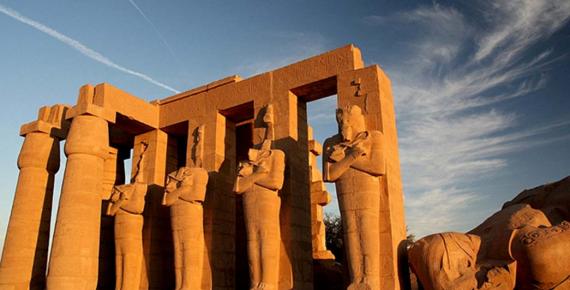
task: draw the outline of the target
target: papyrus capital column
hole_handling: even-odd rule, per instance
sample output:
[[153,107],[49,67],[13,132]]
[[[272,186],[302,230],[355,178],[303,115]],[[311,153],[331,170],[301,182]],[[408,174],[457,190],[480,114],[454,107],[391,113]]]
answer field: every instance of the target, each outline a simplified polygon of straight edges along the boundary
[[2,258],[0,262],[0,289],[18,290],[23,289],[45,289],[45,274],[47,262],[49,234],[54,181],[54,175],[58,171],[60,162],[59,149],[59,140],[65,137],[67,124],[63,119],[66,109],[64,105],[56,105],[51,107],[42,107],[39,112],[38,120],[22,126],[20,135],[25,137],[18,159],[18,166],[20,171],[6,237]]
[[71,125],[65,147],[67,159],[50,259],[47,281],[47,290],[96,290],[97,282],[99,255],[99,241],[101,210],[101,201],[105,159],[110,156],[108,122],[105,118],[104,109],[93,102],[94,91],[92,86],[85,86],[81,88],[78,104],[67,113],[67,118],[72,119]]

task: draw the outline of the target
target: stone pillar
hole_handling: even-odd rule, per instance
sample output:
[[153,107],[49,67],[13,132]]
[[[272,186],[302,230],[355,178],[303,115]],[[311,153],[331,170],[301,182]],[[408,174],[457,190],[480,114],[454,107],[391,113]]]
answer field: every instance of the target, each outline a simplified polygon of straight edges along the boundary
[[101,211],[101,205],[105,159],[109,157],[112,150],[109,146],[109,134],[107,120],[102,117],[103,108],[93,104],[93,88],[89,86],[84,86],[81,91],[78,103],[66,116],[73,119],[65,147],[67,160],[50,259],[47,280],[47,290],[95,290],[97,285],[99,256],[99,242]]
[[324,220],[324,212],[323,208],[330,203],[332,199],[331,195],[327,192],[325,184],[323,180],[322,174],[318,168],[317,161],[317,156],[322,155],[322,146],[318,141],[314,139],[313,132],[313,128],[308,126],[309,156],[310,180],[311,214],[312,240],[312,247],[313,259],[318,260],[334,260],[335,257],[331,251],[327,250],[326,245],[326,230]]
[[383,155],[386,167],[385,174],[380,177],[380,203],[379,220],[380,228],[379,232],[380,250],[379,254],[380,264],[380,289],[407,289],[409,280],[408,269],[406,258],[406,227],[404,217],[403,190],[401,179],[395,112],[390,80],[376,64],[365,68],[341,73],[337,78],[338,108],[344,108],[349,105],[356,105],[360,107],[365,118],[367,130],[377,130],[383,133]]
[[[143,233],[143,251],[145,259],[143,260],[140,290],[173,289],[175,280],[174,273],[174,258],[172,237],[172,233],[170,223],[170,208],[162,206],[166,173],[168,134],[158,129],[134,136],[134,144],[140,144],[142,141],[148,144],[141,168],[143,169],[144,177],[142,181],[148,185],[145,209],[143,214],[144,218]],[[141,155],[140,146],[135,146],[133,151],[132,168],[136,168]]]
[[22,126],[20,134],[25,137],[18,160],[18,166],[20,171],[6,237],[2,258],[0,262],[0,289],[9,290],[45,289],[45,274],[47,261],[54,179],[55,174],[58,170],[60,162],[59,149],[59,140],[65,137],[66,131],[62,126],[62,122],[66,107],[62,105],[56,105],[52,107],[44,107],[40,109],[38,120]]

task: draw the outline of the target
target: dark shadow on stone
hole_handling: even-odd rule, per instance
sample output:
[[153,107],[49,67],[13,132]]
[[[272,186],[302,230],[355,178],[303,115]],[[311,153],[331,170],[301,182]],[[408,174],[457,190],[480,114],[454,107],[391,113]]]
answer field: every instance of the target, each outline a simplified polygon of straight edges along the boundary
[[114,217],[106,215],[106,211],[110,201],[104,200],[103,199],[101,209],[100,233],[99,240],[99,256],[98,277],[97,290],[110,290],[115,289],[115,257],[114,234]]
[[349,286],[349,281],[348,272],[346,271],[346,267],[339,263],[334,260],[318,260],[314,259],[313,262],[314,286],[314,290],[344,290]]
[[399,243],[398,248],[398,265],[399,265],[398,269],[398,274],[400,282],[401,289],[406,290],[411,290],[411,284],[410,271],[408,261],[407,249],[408,247],[408,240],[404,240]]

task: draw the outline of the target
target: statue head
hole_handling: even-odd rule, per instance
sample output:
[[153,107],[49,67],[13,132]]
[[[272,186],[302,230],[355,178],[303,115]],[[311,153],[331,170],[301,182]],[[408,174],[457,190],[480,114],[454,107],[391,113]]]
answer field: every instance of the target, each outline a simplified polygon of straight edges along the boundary
[[194,203],[200,203],[204,202],[206,194],[208,181],[208,171],[202,168],[196,167],[182,167],[177,170],[169,174],[166,184],[162,204],[166,206],[170,206],[174,204],[179,200]]
[[274,122],[274,113],[273,106],[272,104],[268,104],[266,107],[266,110],[264,115],[263,118],[264,123],[265,123],[269,126],[271,126]]
[[205,126],[206,125],[202,124],[196,128],[193,134],[194,134],[194,143],[192,149],[192,162],[194,167],[202,167],[203,165],[203,151],[204,147],[203,146],[204,142]]
[[171,173],[167,176],[167,180],[165,188],[165,191],[168,193],[174,192],[175,190],[179,189],[185,180],[187,178],[190,176],[190,172],[189,168],[185,167],[182,167],[177,170]]
[[273,140],[274,138],[274,112],[273,105],[269,104],[265,107],[265,111],[263,117],[263,121],[266,127],[265,140]]
[[255,162],[258,158],[259,152],[260,150],[252,148],[251,147],[248,151],[248,161],[253,162]]
[[241,161],[238,166],[238,176],[247,177],[245,176],[250,176],[253,172],[253,165],[251,162],[247,161]]
[[344,141],[352,141],[358,133],[366,131],[365,119],[359,106],[355,105],[350,105],[342,109],[337,109],[336,114],[337,122],[339,127],[339,131]]

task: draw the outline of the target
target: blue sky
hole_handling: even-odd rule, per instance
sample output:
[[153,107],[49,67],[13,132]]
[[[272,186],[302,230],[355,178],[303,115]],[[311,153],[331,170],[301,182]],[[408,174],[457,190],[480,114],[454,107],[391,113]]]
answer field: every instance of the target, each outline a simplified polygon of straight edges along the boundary
[[[147,100],[162,98],[232,74],[246,77],[351,43],[360,47],[367,64],[378,63],[392,80],[397,116],[406,205],[406,216],[411,232],[418,236],[441,231],[465,231],[475,226],[522,189],[556,180],[570,174],[570,100],[568,95],[570,78],[570,2],[565,0],[481,1],[166,1],[133,0],[95,1],[0,1],[0,95],[2,99],[0,134],[4,137],[0,147],[0,245],[3,240],[18,174],[16,159],[23,139],[18,136],[19,126],[36,118],[37,109],[43,105],[75,102],[78,89],[82,84],[108,82]],[[320,142],[336,132],[333,97],[309,104],[309,119]],[[326,210],[333,213],[337,211],[336,199]],[[59,185],[55,193],[55,205],[59,197]]]

